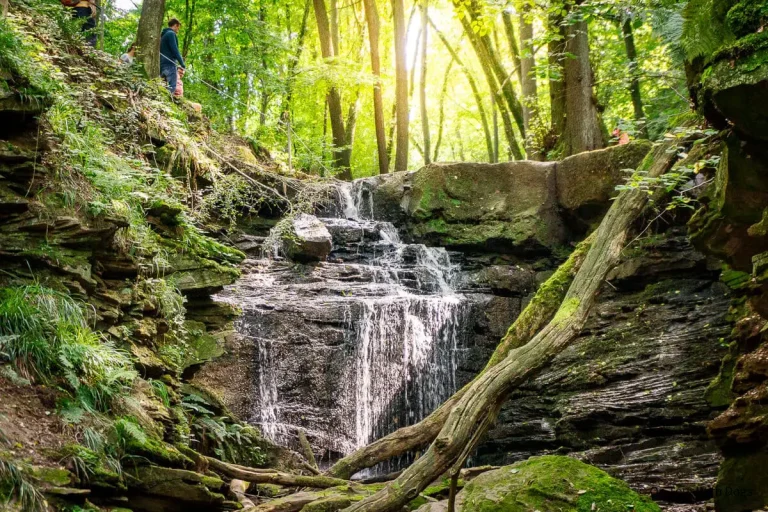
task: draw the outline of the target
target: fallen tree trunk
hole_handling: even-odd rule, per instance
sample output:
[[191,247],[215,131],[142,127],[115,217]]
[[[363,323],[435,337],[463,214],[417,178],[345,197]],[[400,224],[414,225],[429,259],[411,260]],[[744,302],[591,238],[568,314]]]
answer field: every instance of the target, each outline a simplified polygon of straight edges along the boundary
[[[426,486],[449,470],[457,470],[495,420],[506,397],[515,387],[529,380],[551,360],[574,340],[585,323],[598,291],[608,273],[618,262],[633,223],[643,210],[649,199],[647,192],[639,189],[630,189],[622,192],[615,201],[598,228],[592,245],[553,319],[527,344],[510,349],[503,360],[490,366],[473,381],[456,402],[440,432],[424,455],[417,460],[394,481],[375,494],[345,509],[346,512],[387,512],[399,509],[417,496]],[[650,163],[648,174],[655,178],[666,172],[677,158],[676,151],[669,151],[672,145],[666,144],[656,148],[643,164]]]
[[[502,361],[511,349],[524,345],[551,319],[560,305],[574,277],[580,268],[595,236],[591,235],[580,243],[565,262],[558,269],[540,288],[524,310],[511,326],[500,342],[486,367],[485,371]],[[420,448],[433,441],[440,431],[452,409],[481,373],[423,420],[413,425],[402,428],[368,445],[337,461],[328,471],[329,475],[339,478],[349,479],[360,470],[371,467],[398,455]]]

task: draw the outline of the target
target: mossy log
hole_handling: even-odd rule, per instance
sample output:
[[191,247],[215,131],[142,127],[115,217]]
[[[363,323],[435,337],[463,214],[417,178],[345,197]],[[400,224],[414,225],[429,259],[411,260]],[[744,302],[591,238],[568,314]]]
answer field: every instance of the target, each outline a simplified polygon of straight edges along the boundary
[[328,476],[320,475],[306,476],[272,470],[249,468],[228,463],[209,457],[205,457],[209,469],[217,473],[233,479],[237,479],[253,483],[267,483],[293,487],[326,488],[350,485],[349,481]]
[[511,350],[526,344],[556,313],[574,277],[580,268],[594,238],[594,233],[579,244],[569,257],[547,281],[542,285],[524,310],[511,326],[500,342],[484,370],[471,382],[461,389],[423,420],[413,425],[402,428],[364,447],[341,459],[328,470],[328,475],[340,478],[350,478],[360,470],[371,467],[398,455],[417,449],[433,441],[440,431],[452,409],[470,387],[483,373],[503,360]]
[[[475,447],[496,418],[503,401],[515,387],[529,380],[555,356],[568,346],[582,329],[599,289],[608,273],[618,262],[633,223],[641,213],[649,200],[648,193],[638,188],[622,191],[597,229],[593,242],[560,307],[552,320],[527,344],[509,350],[504,359],[486,369],[469,386],[455,402],[442,429],[427,451],[395,480],[373,495],[343,510],[347,512],[387,512],[400,509],[443,473],[457,467]],[[678,156],[668,143],[657,147],[649,157],[648,175],[660,176],[672,166]]]

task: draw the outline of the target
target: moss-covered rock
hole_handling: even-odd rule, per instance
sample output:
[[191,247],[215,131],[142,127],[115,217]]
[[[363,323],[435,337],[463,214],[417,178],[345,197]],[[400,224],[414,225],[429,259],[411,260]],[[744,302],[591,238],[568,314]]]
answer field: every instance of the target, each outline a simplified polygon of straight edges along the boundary
[[473,246],[481,248],[505,247],[521,250],[550,250],[566,241],[566,233],[557,211],[557,204],[554,163],[521,161],[496,164],[481,164],[465,163],[428,165],[413,175],[412,189],[406,208],[407,212],[413,220],[413,231],[416,236],[440,245],[454,246]]
[[610,199],[616,195],[616,186],[624,181],[627,177],[626,169],[634,169],[641,163],[652,147],[652,142],[645,140],[639,140],[628,144],[615,146],[600,150],[580,153],[567,158],[558,163],[556,168],[557,194],[559,205],[576,216],[583,222],[594,222],[600,219],[610,204]]
[[224,482],[217,478],[213,478],[190,471],[152,466],[145,466],[129,471],[126,475],[130,491],[129,498],[129,504],[141,510],[150,510],[177,511],[190,510],[217,509],[225,502],[225,496],[217,491],[223,488]]
[[768,473],[764,470],[768,465],[768,453],[763,451],[758,453],[728,458],[723,462],[715,489],[715,507],[718,512],[738,512],[761,509],[768,503]]
[[462,512],[525,512],[536,510],[543,512],[587,512],[597,510],[605,512],[656,512],[661,509],[649,498],[639,495],[630,489],[626,483],[611,476],[599,469],[569,457],[559,456],[534,457],[519,463],[482,474],[470,482],[459,495]]

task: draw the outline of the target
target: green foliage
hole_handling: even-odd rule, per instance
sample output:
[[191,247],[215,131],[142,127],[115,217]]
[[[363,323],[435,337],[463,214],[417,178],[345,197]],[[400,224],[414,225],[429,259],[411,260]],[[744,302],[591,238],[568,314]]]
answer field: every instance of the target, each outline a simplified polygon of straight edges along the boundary
[[743,37],[756,32],[768,22],[768,4],[760,0],[742,0],[731,8],[726,15],[726,24],[736,37]]
[[266,455],[260,447],[261,437],[257,429],[249,425],[234,421],[229,416],[217,416],[213,411],[214,407],[203,397],[197,394],[191,393],[185,395],[182,400],[182,405],[191,417],[191,430],[193,439],[205,452],[209,452],[224,461],[254,467],[262,466],[266,461]]
[[128,389],[136,375],[128,356],[99,334],[88,327],[86,314],[80,306],[65,294],[37,285],[0,288],[0,337],[0,350],[21,373],[45,382],[60,381],[70,393],[70,397],[63,401],[63,409],[82,409],[88,412],[108,411],[114,398]]
[[0,455],[0,505],[9,503],[18,505],[20,509],[26,512],[45,512],[49,509],[43,496],[31,480],[27,477],[19,466],[11,460],[7,460]]
[[734,4],[734,0],[690,0],[682,14],[685,20],[681,38],[681,45],[685,52],[687,59],[692,61],[698,57],[706,57],[711,55],[721,46],[732,41],[734,37],[732,32],[725,23],[725,18],[730,7]]

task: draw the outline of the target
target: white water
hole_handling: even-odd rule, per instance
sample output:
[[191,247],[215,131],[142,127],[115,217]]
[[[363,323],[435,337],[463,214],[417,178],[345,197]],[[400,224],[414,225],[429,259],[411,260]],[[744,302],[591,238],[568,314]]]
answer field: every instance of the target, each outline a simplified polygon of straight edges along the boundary
[[419,422],[457,389],[456,371],[471,331],[471,319],[476,303],[454,290],[457,270],[445,249],[403,243],[393,224],[373,220],[372,193],[359,181],[338,186],[339,214],[346,219],[322,219],[341,245],[335,248],[330,261],[311,267],[296,267],[290,262],[265,260],[223,295],[244,309],[237,329],[255,345],[254,407],[251,421],[259,425],[265,435],[280,443],[291,444],[299,428],[305,429],[314,445],[335,454],[346,454],[405,425]]

